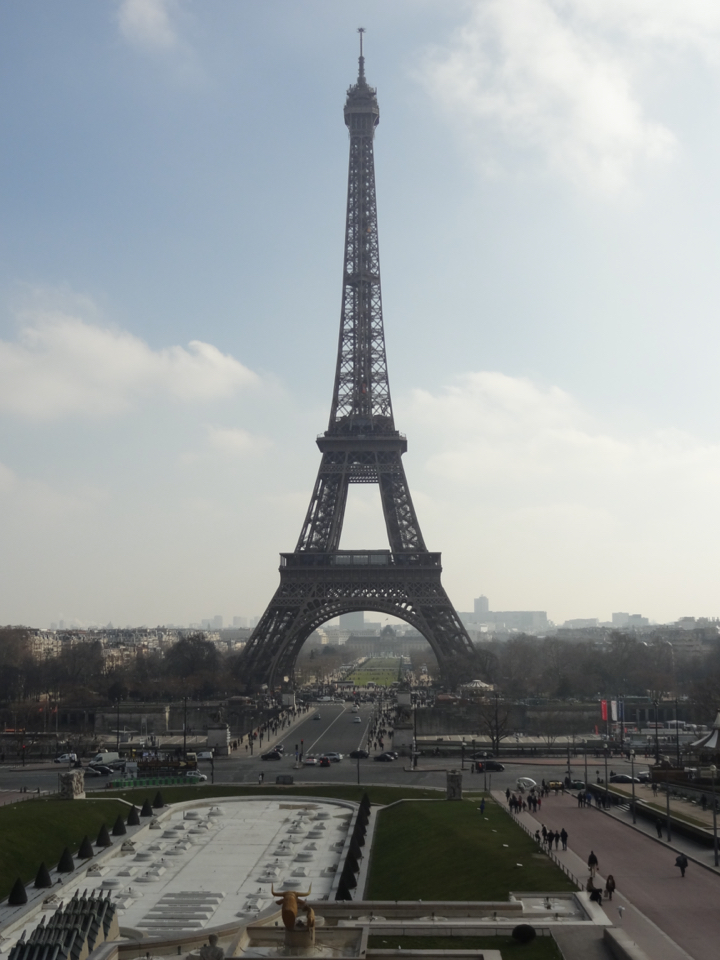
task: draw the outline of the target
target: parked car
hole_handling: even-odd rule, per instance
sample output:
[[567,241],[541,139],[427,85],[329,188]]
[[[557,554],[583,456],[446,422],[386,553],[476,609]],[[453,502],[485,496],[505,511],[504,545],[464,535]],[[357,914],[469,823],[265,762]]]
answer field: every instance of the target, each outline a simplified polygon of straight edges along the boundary
[[367,751],[360,749],[349,752],[349,757],[353,759],[366,759],[369,757],[369,753]]
[[321,759],[327,758],[330,762],[334,763],[338,763],[342,760],[344,755],[339,753],[333,752],[327,752],[321,755]]
[[205,751],[198,753],[197,758],[199,760],[212,760],[214,756],[213,750],[208,750],[210,751]]
[[195,770],[191,770],[186,772],[186,778],[199,782],[202,781],[207,781],[207,776]]
[[54,761],[56,763],[68,763],[77,761],[77,755],[74,753],[65,753],[60,756],[55,758]]
[[637,777],[633,777],[627,774],[615,774],[608,779],[610,783],[639,783],[642,781]]
[[303,758],[303,765],[319,765],[319,759],[317,756],[309,754]]
[[585,790],[586,786],[585,781],[576,779],[570,781],[570,789]]
[[652,778],[650,771],[643,771],[638,774],[637,779],[642,783],[647,783],[651,782]]
[[260,759],[264,761],[269,761],[273,760],[278,761],[282,759],[282,754],[275,749],[261,755]]
[[383,753],[375,756],[373,759],[377,762],[393,762],[396,758],[389,753]]
[[360,716],[355,716],[352,718],[352,722],[357,724],[361,724],[362,720]]
[[493,760],[476,761],[476,768],[478,772],[499,772],[504,771],[505,767],[503,764]]

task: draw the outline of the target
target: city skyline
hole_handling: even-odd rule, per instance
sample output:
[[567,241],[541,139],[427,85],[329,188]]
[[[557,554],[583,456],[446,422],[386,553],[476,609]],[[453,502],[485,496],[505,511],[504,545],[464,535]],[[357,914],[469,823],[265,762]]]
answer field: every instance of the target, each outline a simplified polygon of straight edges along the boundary
[[[719,246],[715,77],[720,73],[720,13],[705,5],[683,11],[660,5],[650,18],[640,0],[594,8],[545,0],[490,0],[484,5],[364,2],[348,11],[328,2],[194,6],[181,0],[120,0],[112,5],[41,2],[42,17],[13,4],[0,10],[5,81],[0,106],[7,136],[0,183],[5,214],[0,233],[0,551],[0,621],[40,627],[61,619],[91,623],[190,623],[198,610],[261,610],[276,587],[278,553],[293,549],[319,460],[313,439],[327,424],[340,298],[347,140],[341,117],[345,91],[356,75],[357,25],[366,26],[366,70],[381,102],[376,156],[386,338],[397,428],[409,437],[405,467],[428,547],[443,552],[443,581],[456,610],[470,610],[480,582],[499,610],[544,609],[555,623],[613,610],[637,611],[659,623],[712,614],[718,573],[720,431],[714,358],[720,344],[715,252]],[[376,490],[351,489],[342,548],[385,548],[387,543]]]

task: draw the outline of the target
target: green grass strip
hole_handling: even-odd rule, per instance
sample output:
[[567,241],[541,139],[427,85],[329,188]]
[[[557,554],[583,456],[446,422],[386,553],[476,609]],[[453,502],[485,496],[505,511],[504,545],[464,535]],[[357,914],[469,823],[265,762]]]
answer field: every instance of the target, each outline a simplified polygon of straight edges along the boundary
[[103,823],[111,830],[119,812],[126,819],[129,808],[116,800],[103,798],[73,801],[53,799],[39,799],[8,804],[0,807],[0,899],[7,898],[18,875],[26,883],[34,879],[42,860],[50,870],[56,866],[66,845],[74,856],[85,834],[94,842]]
[[574,891],[576,886],[548,857],[540,852],[537,844],[496,804],[488,803],[482,816],[475,800],[401,804],[379,813],[375,831],[366,900],[506,901],[511,891],[539,892]]

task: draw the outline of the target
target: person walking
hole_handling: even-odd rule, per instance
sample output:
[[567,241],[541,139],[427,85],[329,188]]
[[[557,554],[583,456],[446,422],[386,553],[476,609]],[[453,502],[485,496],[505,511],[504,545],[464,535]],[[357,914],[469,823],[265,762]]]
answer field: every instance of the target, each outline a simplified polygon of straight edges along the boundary
[[606,880],[605,888],[607,899],[611,901],[613,893],[615,890],[616,886],[613,875],[609,874]]
[[562,841],[562,849],[566,851],[567,849],[568,834],[565,828],[563,827],[560,834],[560,837]]
[[656,825],[657,837],[661,840],[663,837],[662,830],[663,822],[660,818],[656,818]]
[[258,776],[258,785],[262,785],[264,778],[264,772],[260,772]]
[[681,877],[684,878],[686,869],[688,865],[688,860],[684,852],[677,857],[675,862],[676,866],[680,868],[681,873]]
[[590,873],[591,878],[595,877],[598,867],[598,858],[591,849],[590,854],[588,858],[588,866]]

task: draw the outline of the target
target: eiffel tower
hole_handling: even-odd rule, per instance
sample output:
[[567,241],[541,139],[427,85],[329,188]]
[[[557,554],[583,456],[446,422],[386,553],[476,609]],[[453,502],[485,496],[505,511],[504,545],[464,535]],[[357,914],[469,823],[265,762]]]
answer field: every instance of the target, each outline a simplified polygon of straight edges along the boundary
[[[441,583],[441,554],[427,551],[412,500],[401,458],[407,449],[406,437],[395,429],[388,378],[382,311],[373,144],[379,113],[376,91],[365,80],[361,29],[358,81],[348,89],[344,112],[350,144],[342,303],[337,364],[328,429],[316,440],[323,458],[295,552],[281,554],[280,585],[249,640],[239,666],[247,689],[292,683],[295,660],[308,636],[327,620],[352,611],[371,610],[400,618],[418,630],[431,646],[445,674],[452,658],[471,662],[475,650]],[[390,550],[339,550],[349,483],[378,484]]]

